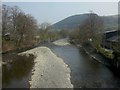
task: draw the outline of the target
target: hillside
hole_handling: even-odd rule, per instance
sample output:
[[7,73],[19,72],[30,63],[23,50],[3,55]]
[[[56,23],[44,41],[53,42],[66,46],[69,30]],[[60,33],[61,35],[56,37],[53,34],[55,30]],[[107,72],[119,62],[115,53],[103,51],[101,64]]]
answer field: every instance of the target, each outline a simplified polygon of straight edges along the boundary
[[80,25],[80,23],[81,23],[88,17],[87,14],[83,14],[85,15],[74,15],[64,19],[58,22],[53,25],[53,28],[58,29],[69,29],[74,28]]
[[[72,29],[78,27],[83,21],[87,19],[88,15],[89,14],[81,14],[79,15],[74,15],[66,18],[54,24],[53,27],[55,29],[62,29],[60,30],[65,29]],[[115,29],[117,26],[118,20],[117,15],[114,15],[110,16],[99,16],[103,19],[106,30],[109,29]]]
[[102,16],[102,20],[103,19],[106,30],[112,29],[110,30],[114,29],[117,29],[118,23],[118,16],[117,15],[113,15],[111,16]]

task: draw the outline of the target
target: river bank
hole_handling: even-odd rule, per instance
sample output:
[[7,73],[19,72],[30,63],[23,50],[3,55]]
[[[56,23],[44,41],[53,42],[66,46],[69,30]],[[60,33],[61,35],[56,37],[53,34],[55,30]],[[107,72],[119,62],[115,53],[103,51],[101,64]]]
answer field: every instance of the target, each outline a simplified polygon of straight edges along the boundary
[[71,84],[70,77],[70,69],[68,67],[61,58],[57,57],[49,48],[45,47],[39,47],[32,49],[22,53],[19,54],[21,55],[28,54],[32,54],[36,56],[35,62],[34,60],[35,65],[32,71],[33,71],[33,75],[31,76],[31,80],[29,81],[30,85],[30,88],[71,88],[74,86]]
[[3,54],[16,53],[18,53],[26,51],[32,49],[36,47],[42,46],[48,43],[49,42],[41,42],[39,43],[25,47],[19,48],[15,48],[10,50],[4,51],[2,51],[2,55]]
[[111,66],[110,61],[112,59],[109,59],[97,52],[92,46],[88,45],[86,45],[82,46],[82,47],[87,54],[94,59],[103,64],[107,66]]
[[[65,64],[63,60],[55,55],[49,48],[45,47],[46,45],[45,43],[41,43],[30,47],[24,48],[20,48],[22,49],[16,50],[8,51],[2,54],[3,55],[4,55],[2,64],[3,64],[4,67],[3,68],[4,74],[8,72],[9,72],[9,70],[6,71],[7,68],[11,67],[12,70],[12,67],[20,69],[20,67],[15,65],[14,64],[16,61],[17,65],[21,65],[21,63],[17,63],[17,62],[25,60],[31,56],[32,55],[36,57],[34,60],[34,66],[31,73],[31,69],[25,68],[29,70],[29,75],[26,75],[28,77],[24,77],[23,80],[11,80],[12,78],[12,76],[10,80],[10,81],[18,83],[18,85],[14,84],[16,83],[10,83],[9,81],[9,85],[6,85],[7,82],[6,81],[7,79],[2,80],[5,82],[3,86],[4,88],[9,87],[24,87],[29,88],[27,87],[30,85],[30,88],[45,88],[43,87],[50,88],[72,88],[73,86],[70,81],[70,70],[67,65],[68,64]],[[32,77],[29,80],[29,85],[28,85],[27,81],[28,81],[29,76]],[[21,76],[22,78],[22,72],[19,72],[19,73]],[[16,73],[17,73],[16,69],[15,71],[10,71]],[[10,78],[8,74],[4,75],[7,76]],[[24,60],[18,60],[22,58]],[[42,81],[40,85],[39,81]],[[38,76],[42,76],[40,77],[38,79]],[[29,62],[29,60],[25,61],[28,62]],[[22,63],[26,65],[24,62]],[[61,77],[60,78],[60,79],[57,78]],[[24,83],[26,85],[23,85]],[[22,70],[17,70],[20,71]],[[24,71],[23,69],[22,71]],[[22,82],[23,84],[21,84]],[[48,42],[47,43],[48,45]],[[22,85],[24,86],[21,86]]]
[[114,62],[115,64],[114,59],[111,59],[106,57],[102,54],[99,52],[89,44],[80,45],[80,44],[73,42],[74,43],[69,42],[72,44],[73,44],[79,48],[82,48],[90,57],[99,62],[103,64],[109,68],[113,71],[115,71],[116,74],[117,72],[120,76],[120,73],[118,73],[120,69],[120,67],[118,67],[114,64]]
[[120,75],[120,71],[119,73],[120,70],[120,67],[118,67],[113,63],[114,61],[114,59],[111,59],[106,57],[102,54],[96,51],[96,49],[95,49],[90,45],[86,45],[88,46],[82,46],[82,47],[87,54],[95,60],[96,60],[106,66],[111,70],[112,70],[113,73],[119,76]]

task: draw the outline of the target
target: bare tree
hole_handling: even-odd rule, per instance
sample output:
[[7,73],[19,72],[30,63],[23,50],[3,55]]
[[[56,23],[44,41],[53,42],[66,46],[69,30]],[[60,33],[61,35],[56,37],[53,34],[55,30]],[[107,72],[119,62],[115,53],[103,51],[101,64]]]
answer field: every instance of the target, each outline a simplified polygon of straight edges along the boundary
[[11,7],[4,5],[3,4],[2,11],[2,16],[3,24],[2,22],[3,35],[7,32],[9,32],[11,37],[10,37],[14,42],[16,47],[20,47],[26,45],[30,45],[30,42],[31,44],[34,40],[32,39],[34,39],[34,35],[38,27],[37,25],[37,21],[30,15],[26,14],[20,10],[17,6]]
[[37,23],[35,19],[31,16],[29,15],[25,15],[25,14],[21,12],[22,13],[19,13],[16,19],[17,19],[16,22],[16,27],[17,25],[16,30],[17,40],[16,44],[17,46],[21,46],[23,44],[30,44],[31,42],[34,38],[35,33],[37,29]]
[[83,42],[89,42],[91,40],[96,40],[99,36],[100,38],[99,34],[100,35],[101,30],[103,27],[103,22],[101,18],[96,14],[92,12],[91,11],[89,15],[88,13],[88,18],[81,24],[79,28],[80,30],[80,37],[79,37],[82,43]]
[[8,32],[9,27],[8,29],[8,24],[10,19],[9,18],[9,13],[10,9],[9,11],[10,8],[8,6],[4,5],[2,7],[2,35],[4,35],[7,30]]
[[[0,3],[0,54],[2,51],[2,7]],[[1,57],[0,59],[1,61]]]
[[39,25],[39,34],[41,39],[47,41],[45,40],[49,39],[49,33],[51,28],[51,24],[46,22],[42,23]]
[[18,15],[21,11],[17,6],[15,6],[11,8],[11,18],[12,20],[11,21],[13,26],[12,31],[15,32],[16,30],[16,20],[18,19],[16,19]]

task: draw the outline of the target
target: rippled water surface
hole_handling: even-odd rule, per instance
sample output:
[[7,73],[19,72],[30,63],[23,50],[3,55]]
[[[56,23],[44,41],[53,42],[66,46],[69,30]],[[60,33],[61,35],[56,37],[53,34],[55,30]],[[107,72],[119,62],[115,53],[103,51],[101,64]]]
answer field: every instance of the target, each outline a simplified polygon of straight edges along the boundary
[[8,62],[7,64],[3,64],[2,67],[2,87],[5,88],[29,88],[29,84],[28,82],[30,78],[32,68],[34,64],[34,57],[33,55],[29,55],[28,57],[24,55],[25,56],[19,56],[15,54],[8,54],[10,55],[6,54],[8,55],[3,55],[3,61],[7,61]]
[[79,49],[72,45],[62,46],[56,46],[54,45],[50,47],[55,54],[60,57],[63,58],[64,62],[69,65],[69,66],[71,70],[71,79],[72,83],[74,86],[75,87],[85,87],[83,88],[90,87],[112,87],[110,88],[115,87],[120,87],[120,77],[116,76],[109,68],[98,62],[89,57],[82,49]]

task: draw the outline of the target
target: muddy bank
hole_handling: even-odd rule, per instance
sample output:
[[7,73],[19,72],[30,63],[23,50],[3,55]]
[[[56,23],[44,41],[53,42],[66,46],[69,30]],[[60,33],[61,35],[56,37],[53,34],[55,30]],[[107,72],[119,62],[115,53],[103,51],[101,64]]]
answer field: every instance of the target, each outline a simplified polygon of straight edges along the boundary
[[45,47],[38,47],[33,49],[32,49],[22,53],[20,53],[20,55],[23,54],[21,55],[26,54],[34,54],[36,57],[35,61],[35,65],[32,71],[33,71],[33,74],[30,81],[29,80],[30,86],[30,88],[71,88],[74,86],[71,84],[70,77],[70,69],[68,67],[61,58],[57,57],[49,48]]
[[5,50],[7,51],[2,50],[2,54],[6,54],[17,53],[23,52],[34,48],[46,45],[49,43],[51,42],[49,42],[45,41],[47,42],[44,41],[33,45],[32,45],[20,48],[19,46],[19,48],[15,48],[10,50]]

